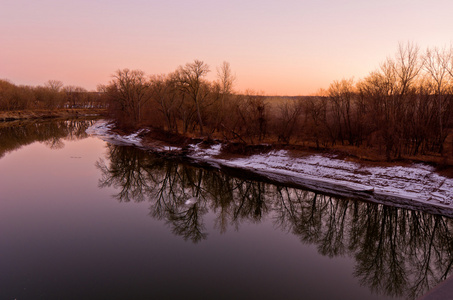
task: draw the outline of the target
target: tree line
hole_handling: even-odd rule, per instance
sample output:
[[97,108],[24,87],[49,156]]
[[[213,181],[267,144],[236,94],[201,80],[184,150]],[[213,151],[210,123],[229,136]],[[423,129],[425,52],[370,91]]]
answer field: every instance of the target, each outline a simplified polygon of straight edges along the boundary
[[288,145],[292,144],[322,148],[350,146],[367,151],[371,149],[389,159],[422,154],[433,154],[448,157],[452,156],[453,144],[448,138],[453,126],[453,48],[429,48],[423,52],[417,45],[408,43],[399,45],[395,55],[386,59],[377,70],[371,72],[363,80],[344,79],[331,83],[327,90],[321,90],[317,95],[308,97],[266,97],[259,93],[251,91],[240,93],[234,91],[235,76],[228,62],[224,62],[217,70],[217,79],[210,81],[205,78],[211,70],[207,64],[199,60],[179,66],[173,73],[149,76],[140,70],[117,70],[108,84],[98,86],[98,92],[88,92],[81,87],[65,86],[59,81],[49,80],[43,87],[17,86],[5,80],[0,80],[0,110],[43,109],[89,107],[108,107],[111,118],[115,120],[119,128],[134,129],[147,126],[157,127],[172,133],[236,141],[247,144],[268,143]]
[[423,53],[413,44],[400,45],[394,58],[387,58],[378,70],[372,72],[366,77],[356,83],[351,80],[334,81],[325,93],[326,100],[313,103],[314,110],[320,110],[324,128],[315,128],[318,135],[323,137],[322,143],[339,143],[359,146],[366,145],[379,145],[385,153],[387,158],[400,157],[405,154],[414,155],[431,152],[444,154],[445,141],[452,127],[453,105],[453,48],[448,50],[436,48],[428,49]]
[[102,87],[108,99],[110,112],[119,127],[132,128],[149,125],[176,133],[206,137],[216,137],[253,144],[267,142],[310,145],[317,148],[324,148],[342,145],[376,149],[388,159],[400,158],[404,155],[431,154],[445,155],[445,142],[452,128],[453,104],[453,49],[430,48],[422,52],[418,46],[409,43],[399,45],[396,55],[385,60],[379,68],[361,80],[346,79],[335,81],[328,88],[311,97],[265,97],[255,92],[235,93],[233,89],[235,78],[229,63],[225,62],[217,70],[217,80],[207,81],[206,76],[210,70],[208,65],[199,60],[180,66],[171,74],[147,76],[143,71],[125,69],[116,71],[110,83]]
[[90,92],[82,87],[70,85],[64,86],[62,82],[57,80],[50,80],[41,86],[18,86],[6,80],[0,80],[0,111],[32,110],[37,109],[79,108],[103,108],[107,104],[103,93],[95,92]]

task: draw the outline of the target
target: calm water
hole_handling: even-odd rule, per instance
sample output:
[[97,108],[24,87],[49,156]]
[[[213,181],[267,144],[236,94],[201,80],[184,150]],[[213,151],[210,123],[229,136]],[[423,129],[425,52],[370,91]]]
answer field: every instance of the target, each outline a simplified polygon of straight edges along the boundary
[[92,121],[53,121],[0,128],[0,299],[320,299],[394,299],[415,298],[448,276],[453,262],[453,222],[449,218],[357,201],[353,199],[340,199],[307,191],[264,183],[174,161],[164,160],[133,148],[110,145],[83,132]]

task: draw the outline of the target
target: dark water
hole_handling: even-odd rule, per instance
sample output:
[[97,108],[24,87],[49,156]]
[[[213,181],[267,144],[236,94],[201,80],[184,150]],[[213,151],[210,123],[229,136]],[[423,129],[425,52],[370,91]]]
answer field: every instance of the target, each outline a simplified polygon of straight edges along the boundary
[[453,262],[453,222],[449,218],[354,200],[337,198],[313,192],[251,180],[215,170],[204,169],[180,162],[162,159],[133,148],[110,145],[96,138],[89,137],[83,132],[93,121],[30,123],[0,128],[0,299],[395,299],[416,298],[450,275]]

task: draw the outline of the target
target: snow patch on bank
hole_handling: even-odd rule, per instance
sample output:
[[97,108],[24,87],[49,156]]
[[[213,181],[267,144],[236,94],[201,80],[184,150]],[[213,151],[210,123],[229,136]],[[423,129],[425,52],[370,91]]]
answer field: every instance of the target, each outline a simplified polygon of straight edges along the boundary
[[191,157],[202,158],[207,158],[212,159],[212,157],[219,155],[221,152],[222,144],[218,144],[210,146],[209,148],[202,147],[198,144],[194,145],[192,144],[188,146],[192,153]]
[[318,155],[295,158],[290,157],[285,151],[274,151],[267,154],[255,155],[249,158],[237,159],[226,162],[230,166],[264,171],[268,170],[276,173],[323,181],[345,186],[358,191],[371,191],[375,193],[412,199],[419,201],[432,202],[438,204],[451,205],[453,200],[453,179],[444,177],[435,173],[433,167],[424,165],[381,167],[366,167],[356,163]]
[[132,145],[142,147],[142,143],[141,138],[138,136],[147,129],[142,129],[136,132],[129,135],[122,135],[112,132],[112,128],[114,127],[114,124],[107,121],[101,120],[90,126],[86,131],[86,133],[100,137],[102,140],[118,145]]
[[[345,187],[356,192],[367,192],[413,200],[424,203],[453,208],[453,179],[442,176],[436,173],[433,167],[421,164],[409,166],[375,167],[363,166],[357,163],[320,155],[311,155],[303,157],[291,157],[290,153],[284,150],[274,151],[264,154],[259,154],[248,157],[224,160],[214,157],[220,153],[221,145],[219,144],[207,149],[201,149],[196,146],[192,147],[194,152],[188,156],[196,160],[208,162],[215,165],[222,165],[234,168],[246,169],[261,174],[271,174],[271,179],[286,178],[303,179]],[[275,175],[283,175],[281,177]]]
[[[196,161],[207,163],[217,167],[223,166],[247,170],[260,174],[281,182],[291,182],[303,184],[310,181],[312,187],[314,181],[322,189],[323,184],[333,187],[344,187],[347,191],[372,193],[378,195],[402,198],[432,205],[453,209],[453,179],[442,176],[436,173],[433,167],[421,164],[415,164],[411,166],[371,167],[333,157],[328,157],[316,154],[303,157],[292,157],[288,151],[282,150],[242,158],[224,159],[217,157],[221,152],[223,144],[217,144],[207,147],[201,144],[189,145],[188,157]],[[122,145],[127,144],[142,147],[142,143],[139,135],[142,131],[126,136],[121,136],[110,131],[113,125],[101,120],[87,129],[87,133],[97,135],[109,142]],[[177,147],[163,146],[156,151],[167,151],[182,150]]]

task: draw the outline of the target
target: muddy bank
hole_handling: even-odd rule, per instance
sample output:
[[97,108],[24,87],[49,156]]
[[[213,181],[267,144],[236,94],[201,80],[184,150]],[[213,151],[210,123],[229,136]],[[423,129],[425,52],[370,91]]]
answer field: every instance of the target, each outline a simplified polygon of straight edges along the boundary
[[0,122],[6,122],[22,120],[42,119],[57,118],[67,118],[82,117],[98,115],[105,115],[106,109],[57,109],[55,110],[35,110],[13,111],[0,111]]

